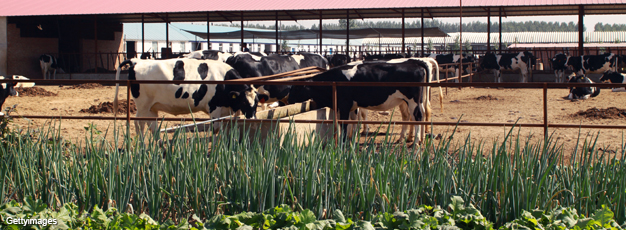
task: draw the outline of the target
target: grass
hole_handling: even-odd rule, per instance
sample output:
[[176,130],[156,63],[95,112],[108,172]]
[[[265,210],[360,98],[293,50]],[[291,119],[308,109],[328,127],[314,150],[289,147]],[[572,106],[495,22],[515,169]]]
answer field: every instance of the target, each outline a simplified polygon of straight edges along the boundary
[[[576,208],[582,214],[588,215],[605,205],[614,211],[618,223],[626,222],[626,160],[623,149],[609,157],[598,151],[593,137],[581,139],[584,148],[575,150],[567,162],[561,145],[551,137],[539,143],[512,137],[513,128],[503,140],[489,144],[472,142],[470,136],[456,143],[449,135],[437,140],[427,139],[424,144],[415,149],[393,144],[388,130],[385,144],[374,143],[374,137],[367,137],[364,145],[353,141],[334,145],[312,135],[308,145],[298,144],[293,132],[267,134],[266,141],[262,142],[259,133],[224,132],[217,136],[178,132],[160,137],[170,141],[163,144],[154,138],[138,139],[127,136],[128,130],[117,129],[102,133],[94,127],[89,128],[89,135],[79,144],[64,141],[56,125],[50,124],[44,132],[6,131],[0,149],[0,203],[31,197],[45,201],[49,207],[58,208],[68,201],[77,204],[80,210],[91,211],[96,205],[105,209],[113,207],[125,212],[147,213],[159,222],[170,218],[181,220],[195,214],[205,220],[217,214],[233,214],[245,211],[259,212],[285,203],[295,210],[311,209],[318,218],[332,218],[332,211],[338,209],[352,219],[370,219],[379,213],[406,210],[424,205],[447,207],[453,196],[461,196],[466,203],[477,207],[487,219],[499,226],[521,216],[522,210],[549,209],[558,205]],[[105,135],[124,136],[111,142],[106,140]]]

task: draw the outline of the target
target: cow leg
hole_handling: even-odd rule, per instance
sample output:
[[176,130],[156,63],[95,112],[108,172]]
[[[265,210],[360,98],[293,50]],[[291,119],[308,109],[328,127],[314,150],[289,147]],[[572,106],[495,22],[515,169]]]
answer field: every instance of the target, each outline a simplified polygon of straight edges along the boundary
[[[145,130],[146,123],[148,123],[148,129],[154,133],[156,129],[156,121],[152,120],[148,121],[149,120],[135,120],[135,124],[136,134],[140,136],[142,139],[145,138],[144,130]],[[158,113],[152,111],[148,109],[140,109],[138,108],[136,117],[154,117],[155,119],[158,117]]]
[[[414,138],[414,134],[413,125],[402,125],[402,128],[400,136],[398,140],[397,139],[397,143],[401,142],[405,139],[405,135],[408,127],[409,133],[408,138],[405,142],[412,142]],[[400,103],[399,106],[402,118],[402,121],[412,121],[411,116],[409,112],[408,104],[406,103]],[[431,116],[429,115],[430,110],[427,110],[427,117]]]
[[[363,109],[359,109],[358,115],[361,120],[366,121],[367,121],[367,110]],[[369,125],[367,124],[363,124],[363,128],[362,133],[365,134],[369,133]]]
[[53,72],[52,79],[56,79],[56,69],[54,69]]
[[47,69],[43,65],[42,63],[42,68],[41,69],[44,81],[46,78]]
[[[358,124],[348,124],[348,126],[347,126],[349,138],[352,138],[354,134],[355,135],[358,130]],[[359,108],[358,108],[355,110],[350,112],[349,115],[349,119],[352,120],[357,121],[361,121],[360,118],[359,113],[361,109]]]
[[[411,114],[411,116],[412,120],[417,121],[422,121],[423,119],[424,109],[423,105],[421,105],[414,101],[409,101],[408,105],[408,109]],[[422,138],[422,125],[415,125],[414,127],[416,138],[415,136],[415,140],[412,145],[421,144]]]

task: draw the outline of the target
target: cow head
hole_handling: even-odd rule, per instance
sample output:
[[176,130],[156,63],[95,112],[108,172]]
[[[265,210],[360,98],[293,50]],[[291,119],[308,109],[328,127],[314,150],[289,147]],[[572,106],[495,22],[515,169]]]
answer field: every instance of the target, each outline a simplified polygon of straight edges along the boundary
[[604,73],[600,79],[600,82],[607,83],[623,83],[624,81],[624,75],[620,73],[609,70]]
[[523,61],[530,65],[531,68],[536,65],[536,60],[537,58],[529,51],[524,51],[523,54],[522,61]]
[[255,117],[257,107],[259,100],[257,96],[257,90],[252,86],[244,85],[244,89],[239,91],[231,91],[229,94],[229,101],[230,99],[229,106],[230,104],[233,111],[240,111],[244,114],[246,118],[251,118]]
[[[16,96],[18,95],[14,88],[15,83],[13,82],[7,82],[5,83],[1,83],[0,86],[0,111],[2,108],[2,106],[5,100],[8,96]],[[5,78],[2,76],[0,76],[0,80],[4,80]]]
[[562,70],[566,69],[567,62],[569,58],[567,55],[559,53],[560,54],[556,54],[551,60],[552,68],[555,70]]
[[[568,99],[580,99],[585,100],[589,98],[590,97],[594,97],[598,95],[600,91],[599,88],[593,87],[574,87],[570,89],[570,94],[568,95]],[[592,81],[584,75],[579,75],[581,76],[576,76],[572,77],[569,81],[569,83],[593,83],[593,81]]]

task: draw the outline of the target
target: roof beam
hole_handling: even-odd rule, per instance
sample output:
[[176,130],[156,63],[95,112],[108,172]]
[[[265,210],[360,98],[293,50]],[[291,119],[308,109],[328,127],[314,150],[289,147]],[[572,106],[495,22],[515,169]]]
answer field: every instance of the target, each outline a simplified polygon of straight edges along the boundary
[[221,12],[219,11],[214,12],[216,13],[220,16],[223,17],[223,18],[231,23],[232,23],[232,20],[230,19],[225,15]]
[[297,22],[297,19],[287,11],[283,12],[293,20]]
[[433,15],[429,8],[425,8],[430,17],[427,18],[434,19]]
[[360,14],[362,13],[357,12],[359,11],[355,9],[354,11],[357,15],[360,19],[361,17],[361,20],[364,20],[364,17]]

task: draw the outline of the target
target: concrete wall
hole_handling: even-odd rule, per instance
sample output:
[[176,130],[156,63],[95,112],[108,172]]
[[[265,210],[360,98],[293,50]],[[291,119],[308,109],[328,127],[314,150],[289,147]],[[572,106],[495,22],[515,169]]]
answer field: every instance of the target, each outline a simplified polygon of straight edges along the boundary
[[[98,40],[98,53],[99,53],[97,66],[103,68],[110,70],[115,70],[116,68],[124,59],[123,55],[118,55],[118,53],[124,52],[124,48],[125,50],[123,39],[122,41],[123,32],[115,32],[115,40]],[[80,69],[81,72],[94,69],[96,65],[95,58],[95,41],[91,39],[85,39],[80,43],[82,44],[81,49],[84,54],[82,58],[82,65]]]
[[33,79],[42,79],[42,75],[39,60],[40,55],[48,53],[58,53],[58,38],[20,38],[20,31],[15,24],[8,24],[7,28],[8,46],[8,68],[8,75],[21,75]]

